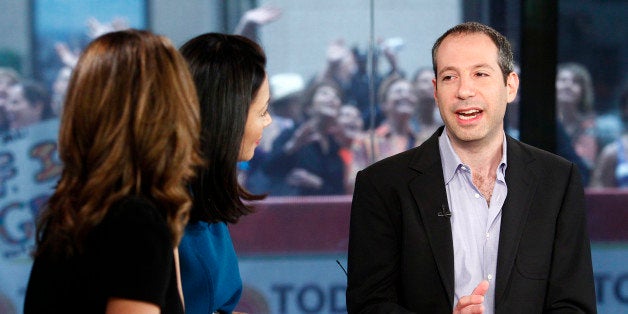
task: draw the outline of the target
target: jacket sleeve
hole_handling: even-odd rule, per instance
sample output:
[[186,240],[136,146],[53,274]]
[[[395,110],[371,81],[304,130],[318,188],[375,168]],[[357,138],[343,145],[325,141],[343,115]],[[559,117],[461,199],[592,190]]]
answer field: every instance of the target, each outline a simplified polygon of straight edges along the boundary
[[546,313],[596,313],[596,300],[593,275],[590,244],[587,229],[584,193],[578,168],[573,165],[562,205],[556,221],[556,229],[551,268],[546,301]]
[[362,172],[358,172],[351,210],[348,260],[347,313],[412,313],[398,304],[398,290],[400,286],[400,253],[399,227],[391,217],[389,204],[385,201],[386,197],[380,193],[367,176]]

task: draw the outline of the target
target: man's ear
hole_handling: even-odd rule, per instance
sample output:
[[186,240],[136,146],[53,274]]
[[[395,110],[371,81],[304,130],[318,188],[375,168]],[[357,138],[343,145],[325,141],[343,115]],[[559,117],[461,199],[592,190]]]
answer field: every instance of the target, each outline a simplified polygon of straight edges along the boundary
[[437,83],[436,78],[434,78],[432,79],[433,89],[433,96],[436,103],[438,106],[437,93]]
[[511,72],[508,76],[506,81],[507,93],[507,102],[509,103],[515,100],[517,93],[519,85],[519,79],[518,75],[514,72]]

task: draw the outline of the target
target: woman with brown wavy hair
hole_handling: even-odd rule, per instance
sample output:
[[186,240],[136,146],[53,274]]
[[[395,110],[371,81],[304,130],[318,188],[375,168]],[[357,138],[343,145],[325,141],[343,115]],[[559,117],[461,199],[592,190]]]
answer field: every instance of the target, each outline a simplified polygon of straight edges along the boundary
[[37,247],[25,299],[25,313],[159,313],[183,313],[178,266],[177,247],[188,219],[191,200],[186,187],[201,162],[198,141],[200,127],[198,103],[194,85],[184,60],[168,39],[145,31],[125,30],[106,34],[94,40],[84,51],[73,73],[64,105],[59,137],[59,153],[64,165],[62,177],[41,216],[37,229]]

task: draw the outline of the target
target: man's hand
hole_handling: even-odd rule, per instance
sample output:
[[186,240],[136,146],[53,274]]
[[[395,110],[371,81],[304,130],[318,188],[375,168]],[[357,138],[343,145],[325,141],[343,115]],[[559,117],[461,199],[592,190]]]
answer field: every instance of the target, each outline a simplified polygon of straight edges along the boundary
[[484,280],[478,284],[478,285],[470,295],[460,298],[454,309],[453,314],[480,314],[484,312],[484,305],[483,307],[484,296],[488,290],[489,286],[489,281]]

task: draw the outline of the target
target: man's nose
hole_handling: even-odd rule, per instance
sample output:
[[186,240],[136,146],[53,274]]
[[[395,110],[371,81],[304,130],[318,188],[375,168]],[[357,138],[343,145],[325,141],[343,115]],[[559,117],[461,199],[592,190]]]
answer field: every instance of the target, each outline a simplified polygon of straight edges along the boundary
[[462,99],[466,99],[475,95],[475,84],[471,78],[461,77],[459,79],[459,84],[457,94],[458,98]]

